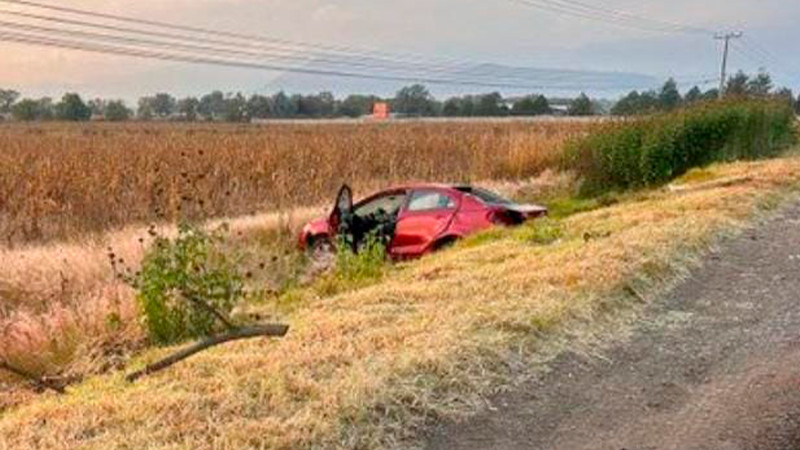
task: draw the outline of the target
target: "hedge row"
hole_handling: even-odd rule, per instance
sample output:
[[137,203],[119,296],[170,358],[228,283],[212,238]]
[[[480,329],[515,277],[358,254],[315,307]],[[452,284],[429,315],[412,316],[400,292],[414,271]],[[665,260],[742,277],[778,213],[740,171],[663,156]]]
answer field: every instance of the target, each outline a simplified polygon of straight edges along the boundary
[[566,166],[578,172],[583,179],[582,191],[585,195],[613,190],[623,190],[661,184],[681,175],[691,168],[707,165],[713,162],[760,158],[774,156],[796,141],[796,115],[785,102],[765,100],[732,100],[704,103],[674,112],[607,124],[600,130],[569,144],[566,153]]

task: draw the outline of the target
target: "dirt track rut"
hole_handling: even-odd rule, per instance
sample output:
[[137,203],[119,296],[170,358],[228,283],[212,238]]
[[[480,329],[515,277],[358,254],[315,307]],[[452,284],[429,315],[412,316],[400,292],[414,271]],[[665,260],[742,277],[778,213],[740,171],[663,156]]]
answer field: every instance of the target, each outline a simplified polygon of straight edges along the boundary
[[493,409],[463,423],[442,425],[430,439],[428,448],[461,450],[494,449],[724,450],[743,449],[787,450],[800,449],[800,202],[779,212],[774,219],[724,244],[692,277],[645,311],[645,319],[631,339],[611,349],[603,359],[589,360],[568,354],[557,360],[548,374],[492,401]]

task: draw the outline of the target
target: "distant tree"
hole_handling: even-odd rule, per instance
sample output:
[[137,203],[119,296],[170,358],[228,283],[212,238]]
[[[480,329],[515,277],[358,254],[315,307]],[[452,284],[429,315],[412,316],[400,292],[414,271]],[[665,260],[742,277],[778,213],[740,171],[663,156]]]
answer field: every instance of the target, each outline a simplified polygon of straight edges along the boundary
[[184,120],[192,122],[197,120],[198,116],[198,111],[200,102],[197,98],[193,97],[187,97],[177,101],[176,106],[176,111]]
[[658,99],[659,109],[668,111],[676,108],[681,105],[682,98],[677,86],[677,84],[674,79],[670,78],[663,86],[659,94]]
[[416,85],[407,86],[398,91],[393,102],[393,109],[397,112],[403,114],[419,116],[426,116],[433,115],[435,111],[434,100],[431,94],[423,85],[415,84]]
[[797,114],[800,114],[800,94],[799,94],[797,99],[795,103],[795,110]]
[[200,100],[200,104],[198,106],[198,113],[206,120],[210,121],[222,117],[226,111],[226,99],[224,94],[220,91],[213,91],[212,93],[202,96]]
[[707,91],[703,94],[701,99],[706,101],[718,99],[720,95],[720,91],[716,88],[712,88]]
[[297,112],[297,103],[292,100],[287,94],[281,91],[272,96],[271,100],[273,115],[280,118],[286,118],[293,117]]
[[129,120],[133,113],[125,104],[123,100],[113,100],[105,103],[103,110],[103,115],[106,121],[113,122],[119,122]]
[[154,97],[142,97],[138,100],[137,111],[137,117],[142,120],[150,120],[154,118],[155,114],[153,103]]
[[331,92],[321,92],[316,96],[319,106],[319,116],[324,117],[331,117],[334,115],[336,108],[336,100],[334,96]]
[[321,116],[321,105],[318,98],[313,95],[304,96],[298,95],[293,98],[297,105],[297,109],[296,113],[301,116],[308,118],[311,118]]
[[91,109],[86,105],[78,94],[74,93],[68,93],[63,96],[61,101],[56,106],[56,115],[59,120],[72,121],[88,121],[92,115]]
[[337,114],[343,116],[355,118],[370,114],[371,114],[374,104],[380,100],[377,96],[355,95],[350,95],[341,102],[338,107]]
[[18,99],[20,95],[17,91],[12,90],[0,89],[0,113],[9,113],[12,111],[12,107]]
[[551,110],[548,100],[542,95],[532,95],[521,98],[512,104],[511,115],[520,116],[532,116],[548,114],[552,111]]
[[474,115],[484,117],[489,117],[506,116],[510,113],[504,102],[502,95],[497,92],[492,93],[479,96],[475,108]]
[[223,115],[223,120],[230,122],[246,122],[250,120],[248,113],[246,98],[240,93],[236,93],[235,95],[228,95],[225,100],[225,109]]
[[43,97],[37,100],[38,116],[38,120],[46,121],[55,119],[57,111],[57,106],[50,97]]
[[588,116],[595,115],[595,109],[593,103],[585,93],[581,93],[580,95],[569,104],[568,111],[568,115],[573,116]]
[[749,91],[748,87],[750,82],[749,76],[740,70],[740,71],[730,78],[727,82],[725,90],[725,96],[735,96],[740,97],[747,96]]
[[24,99],[15,103],[12,108],[12,116],[19,121],[30,121],[39,120],[39,102],[32,99]]
[[174,97],[167,93],[158,93],[153,97],[152,104],[153,111],[159,118],[166,118],[172,115],[176,109],[176,101]]
[[272,115],[272,105],[269,97],[257,94],[253,94],[247,101],[246,108],[249,117],[253,118],[266,119]]
[[763,98],[768,96],[774,87],[771,76],[762,69],[758,74],[747,83],[747,91],[748,95],[755,97]]
[[99,116],[104,116],[106,106],[107,102],[104,99],[98,98],[87,101],[87,106],[91,109],[92,115]]
[[790,89],[785,87],[776,91],[773,95],[771,96],[777,100],[783,101],[793,106],[794,108],[794,101],[795,99],[793,91]]
[[453,97],[446,99],[442,106],[442,115],[448,117],[457,117],[462,115],[462,100],[457,97]]
[[695,103],[701,100],[703,96],[702,92],[698,86],[694,86],[693,88],[688,91],[684,97],[684,103],[688,104]]
[[618,101],[611,109],[611,114],[615,116],[624,116],[637,114],[640,100],[640,95],[638,91],[634,90]]
[[468,95],[461,97],[452,97],[443,102],[440,109],[441,115],[448,117],[467,117],[475,115],[478,107],[477,103],[480,101],[480,97]]
[[24,99],[14,104],[11,109],[12,116],[15,120],[22,121],[41,121],[52,120],[55,116],[55,107],[51,98],[45,97],[37,100],[31,99]]
[[544,95],[537,95],[533,100],[532,110],[535,115],[542,115],[551,114],[552,112],[549,102]]

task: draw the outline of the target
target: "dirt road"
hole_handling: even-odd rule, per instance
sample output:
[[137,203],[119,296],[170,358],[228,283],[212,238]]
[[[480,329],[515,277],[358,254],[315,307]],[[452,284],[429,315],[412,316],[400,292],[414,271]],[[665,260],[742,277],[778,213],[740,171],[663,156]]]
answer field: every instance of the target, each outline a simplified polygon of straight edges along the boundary
[[606,449],[621,450],[704,449],[713,450],[744,449],[787,450],[800,449],[800,203],[785,209],[769,222],[729,242],[687,281],[646,311],[644,324],[635,332],[632,339],[611,349],[602,359],[589,361],[570,354],[559,359],[549,374],[493,401],[493,409],[464,423],[443,425],[428,443],[430,449]]

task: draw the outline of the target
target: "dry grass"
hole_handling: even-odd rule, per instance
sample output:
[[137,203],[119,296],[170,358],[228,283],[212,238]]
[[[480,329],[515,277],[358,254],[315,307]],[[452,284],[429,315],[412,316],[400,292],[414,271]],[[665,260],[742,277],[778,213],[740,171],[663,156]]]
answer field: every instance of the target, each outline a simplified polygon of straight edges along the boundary
[[[34,373],[43,374],[89,374],[108,370],[109,357],[122,363],[130,350],[137,348],[145,337],[139,325],[134,293],[127,285],[115,279],[108,257],[109,249],[133,268],[138,266],[150,241],[146,228],[128,227],[122,230],[78,241],[12,249],[0,249],[0,260],[7,262],[0,273],[0,357]],[[261,250],[263,258],[268,256],[264,247],[269,246],[269,251],[286,251],[274,244],[275,234],[284,229],[294,245],[295,232],[300,225],[321,212],[316,208],[300,208],[288,213],[259,214],[232,219],[227,222],[235,239],[245,245]],[[264,285],[281,283],[286,276],[281,259],[268,261],[271,278],[259,280]],[[163,235],[174,233],[174,227],[163,227],[158,231]],[[0,373],[0,383],[7,379],[8,374]],[[210,227],[219,226],[212,221]]]
[[[603,317],[628,310],[640,300],[624,293],[629,286],[646,295],[678,274],[722,232],[735,230],[747,223],[758,210],[800,182],[800,158],[715,166],[701,178],[739,178],[742,182],[677,192],[666,189],[630,195],[613,206],[575,215],[563,221],[563,239],[549,245],[538,245],[526,240],[531,230],[507,231],[476,246],[464,246],[395,268],[380,284],[328,298],[315,298],[313,288],[294,294],[296,307],[282,317],[293,326],[284,340],[243,342],[210,351],[137,385],[126,385],[120,372],[96,377],[70,389],[65,397],[50,395],[0,415],[0,448],[174,449],[191,448],[382,448],[411,436],[430,419],[467,413],[479,406],[479,398],[507,382],[514,366],[528,368],[532,356],[541,355],[547,341],[577,323],[590,324]],[[168,350],[151,350],[136,361],[137,367]]]
[[0,240],[7,246],[36,241],[71,238],[136,223],[155,221],[171,222],[186,216],[231,217],[304,205],[318,205],[332,196],[344,180],[364,190],[416,179],[431,181],[464,181],[490,179],[514,179],[532,176],[557,163],[564,140],[593,128],[593,122],[557,121],[549,122],[457,123],[408,123],[239,126],[235,125],[107,124],[1,125],[0,135]]

